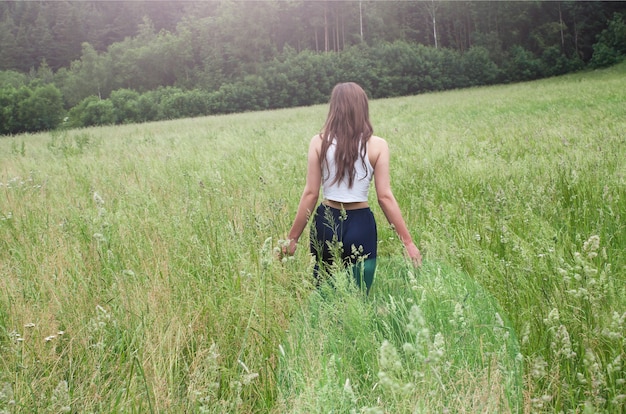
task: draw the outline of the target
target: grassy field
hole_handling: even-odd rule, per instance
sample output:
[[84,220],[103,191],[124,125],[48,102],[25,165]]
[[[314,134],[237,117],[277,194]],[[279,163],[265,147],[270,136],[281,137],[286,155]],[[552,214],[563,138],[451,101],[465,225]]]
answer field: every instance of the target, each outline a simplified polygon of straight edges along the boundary
[[324,106],[0,138],[0,413],[116,412],[279,413],[448,413],[624,412],[626,406],[626,132],[626,66],[527,83],[456,91],[370,102],[375,133],[389,140],[392,160],[392,187],[425,260],[419,271],[406,264],[402,247],[370,194],[379,229],[379,266],[371,295],[363,297],[338,268],[336,288],[313,288],[306,233],[293,260],[278,261],[274,252],[289,229],[303,187],[308,139],[320,129],[328,109]]

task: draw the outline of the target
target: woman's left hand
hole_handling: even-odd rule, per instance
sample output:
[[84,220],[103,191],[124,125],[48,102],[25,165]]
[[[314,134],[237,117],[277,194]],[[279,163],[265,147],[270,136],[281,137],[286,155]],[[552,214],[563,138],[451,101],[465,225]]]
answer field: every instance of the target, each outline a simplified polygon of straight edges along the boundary
[[408,255],[411,259],[413,263],[416,267],[420,267],[422,263],[422,258],[421,254],[419,250],[413,242],[411,242],[406,245],[405,246]]

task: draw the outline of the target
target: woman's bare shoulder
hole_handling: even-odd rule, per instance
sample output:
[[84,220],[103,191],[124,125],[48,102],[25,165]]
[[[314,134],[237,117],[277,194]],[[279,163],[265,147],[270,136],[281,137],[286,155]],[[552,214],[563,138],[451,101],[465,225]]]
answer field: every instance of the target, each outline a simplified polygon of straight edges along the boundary
[[312,150],[313,151],[317,154],[318,158],[321,151],[322,144],[322,140],[320,134],[317,134],[312,137],[309,144],[309,151],[310,155]]
[[313,136],[310,141],[310,145],[315,147],[317,148],[321,147],[322,142],[322,138],[320,134],[317,134]]
[[382,138],[377,136],[371,136],[368,142],[368,154],[371,164],[375,167],[381,154],[382,154],[388,151],[388,145],[386,141]]
[[370,138],[370,142],[375,143],[381,144],[385,144],[386,142],[387,141],[383,138],[375,135],[372,135]]
[[388,144],[387,144],[386,140],[378,136],[372,136],[370,137],[369,142],[369,151],[379,152],[384,149],[387,148]]

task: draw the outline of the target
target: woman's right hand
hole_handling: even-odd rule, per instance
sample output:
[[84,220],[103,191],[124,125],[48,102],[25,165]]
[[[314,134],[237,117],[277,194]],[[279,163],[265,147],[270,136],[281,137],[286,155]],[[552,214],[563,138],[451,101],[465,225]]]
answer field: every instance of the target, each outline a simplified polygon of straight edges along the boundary
[[279,240],[279,249],[280,247],[279,255],[279,259],[282,259],[287,256],[293,256],[295,253],[297,246],[298,239],[286,239],[284,240]]
[[291,256],[294,255],[297,247],[298,240],[296,239],[288,239],[289,243],[287,247],[287,254]]

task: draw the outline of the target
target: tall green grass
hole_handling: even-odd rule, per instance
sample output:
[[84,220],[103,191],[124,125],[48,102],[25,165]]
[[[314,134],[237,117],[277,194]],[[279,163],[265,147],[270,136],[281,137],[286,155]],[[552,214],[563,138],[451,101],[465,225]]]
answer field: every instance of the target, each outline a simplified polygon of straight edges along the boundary
[[521,84],[463,90],[370,102],[375,133],[388,139],[392,153],[392,188],[426,260],[422,269],[414,270],[402,258],[402,247],[371,196],[379,227],[379,268],[369,298],[354,289],[339,270],[334,289],[313,287],[306,233],[293,260],[277,261],[274,251],[291,224],[304,181],[307,142],[324,122],[326,106],[0,138],[0,411],[11,412],[543,412],[621,412],[625,409],[626,231],[622,217],[626,211],[626,66]]

